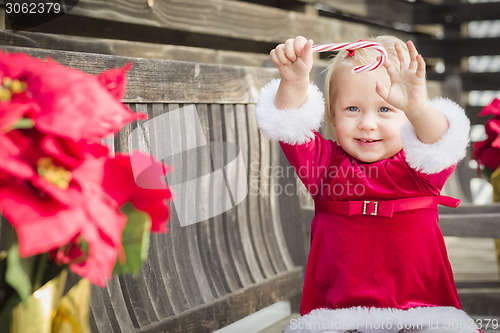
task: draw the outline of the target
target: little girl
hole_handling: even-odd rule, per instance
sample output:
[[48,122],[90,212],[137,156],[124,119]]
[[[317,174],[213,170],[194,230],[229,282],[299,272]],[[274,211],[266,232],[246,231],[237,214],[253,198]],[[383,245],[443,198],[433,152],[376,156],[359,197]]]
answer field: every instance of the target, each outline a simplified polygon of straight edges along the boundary
[[279,140],[282,150],[315,201],[315,214],[311,228],[311,245],[306,271],[299,319],[292,321],[284,332],[478,332],[475,322],[462,311],[438,220],[437,204],[458,205],[450,198],[440,196],[440,191],[459,160],[463,158],[468,144],[469,122],[462,108],[450,100],[439,98],[429,101],[426,90],[425,63],[412,42],[405,43],[394,37],[383,36],[372,39],[386,48],[389,56],[385,66],[370,72],[352,73],[353,67],[376,62],[379,52],[370,48],[339,52],[330,65],[326,79],[326,128],[335,131],[337,141],[326,140],[318,131],[325,115],[325,102],[319,89],[308,81],[312,65],[312,41],[301,37],[288,40],[271,51],[271,58],[280,70],[281,80],[273,80],[262,89],[256,109],[259,127],[263,135],[272,140]]

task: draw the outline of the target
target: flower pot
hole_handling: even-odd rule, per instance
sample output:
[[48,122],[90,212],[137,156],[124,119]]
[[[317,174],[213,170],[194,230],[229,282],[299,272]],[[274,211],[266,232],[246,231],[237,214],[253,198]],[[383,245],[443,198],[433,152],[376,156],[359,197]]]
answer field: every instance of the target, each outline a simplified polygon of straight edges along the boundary
[[87,280],[83,279],[70,289],[68,293],[63,296],[63,293],[66,283],[68,271],[64,269],[58,276],[48,282],[36,291],[25,301],[16,306],[12,311],[10,333],[60,333],[69,332],[89,333],[90,284]]

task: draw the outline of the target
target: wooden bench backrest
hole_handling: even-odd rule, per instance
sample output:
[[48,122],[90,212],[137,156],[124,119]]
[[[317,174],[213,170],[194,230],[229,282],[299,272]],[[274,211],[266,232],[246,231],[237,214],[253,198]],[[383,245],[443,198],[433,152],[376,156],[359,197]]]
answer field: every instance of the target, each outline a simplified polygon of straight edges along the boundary
[[[295,297],[301,293],[303,273],[295,258],[304,258],[304,242],[299,244],[289,217],[300,214],[297,196],[274,196],[272,189],[284,181],[293,182],[293,174],[289,180],[273,177],[273,167],[283,164],[280,146],[263,138],[258,130],[254,110],[255,103],[261,86],[278,74],[276,70],[133,58],[61,51],[52,51],[15,47],[3,47],[6,52],[24,52],[42,58],[49,56],[62,64],[94,74],[132,62],[133,66],[128,75],[128,86],[125,101],[131,109],[148,113],[149,121],[173,111],[194,110],[202,129],[202,133],[193,133],[194,127],[181,111],[181,122],[155,124],[147,139],[152,144],[150,153],[155,154],[154,147],[179,144],[178,151],[188,150],[188,141],[194,137],[206,142],[221,142],[234,143],[243,159],[248,187],[248,192],[243,201],[223,214],[186,226],[181,226],[179,219],[180,212],[173,205],[168,234],[152,235],[148,259],[138,276],[114,276],[105,288],[92,288],[92,328],[100,332],[160,331],[171,332],[212,332],[278,301]],[[214,171],[209,157],[205,162],[200,152],[177,158],[174,168],[182,170],[184,179],[193,179]],[[134,130],[144,128],[146,121],[139,121],[123,128],[117,136],[106,140],[115,152],[129,152],[130,136]],[[210,209],[211,202],[183,197],[185,209]],[[218,192],[209,179],[198,184],[206,190]],[[220,155],[227,165],[233,157]],[[294,248],[298,254],[294,255],[288,250]],[[230,181],[231,174],[226,172],[226,180]]]

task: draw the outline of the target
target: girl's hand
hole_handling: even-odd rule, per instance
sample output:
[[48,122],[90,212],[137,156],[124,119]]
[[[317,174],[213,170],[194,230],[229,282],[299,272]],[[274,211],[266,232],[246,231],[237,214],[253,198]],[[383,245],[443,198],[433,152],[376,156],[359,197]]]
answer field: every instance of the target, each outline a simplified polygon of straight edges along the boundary
[[408,40],[407,45],[409,51],[410,59],[409,63],[404,55],[404,51],[401,45],[396,44],[395,47],[400,63],[400,68],[399,70],[392,65],[386,62],[385,67],[389,75],[392,84],[389,88],[384,86],[381,82],[376,82],[376,92],[390,104],[404,112],[406,116],[413,126],[420,141],[428,144],[432,144],[439,140],[448,128],[448,122],[446,118],[429,103],[426,89],[425,68],[425,63],[422,56],[418,53],[413,43]]
[[410,60],[405,57],[404,50],[400,44],[395,44],[395,48],[400,62],[400,68],[399,70],[393,65],[388,62],[384,65],[390,77],[391,83],[391,87],[386,87],[380,82],[376,82],[376,92],[390,104],[406,113],[408,116],[428,108],[428,98],[425,79],[426,67],[424,59],[418,52],[412,42],[408,40],[407,44]]
[[270,53],[271,60],[274,62],[280,71],[282,80],[292,83],[296,82],[301,83],[309,80],[309,74],[312,68],[313,61],[312,52],[312,48],[313,40],[306,40],[303,36],[299,36],[293,39],[288,39],[284,44],[280,44],[274,49]]
[[271,60],[276,64],[280,71],[281,75],[281,79],[279,87],[275,97],[274,104],[280,109],[292,109],[300,107],[306,100],[309,83],[309,74],[312,68],[313,61],[312,52],[312,40],[307,40],[303,37],[299,36],[294,39],[287,40],[284,44],[280,44],[274,49],[270,53]]

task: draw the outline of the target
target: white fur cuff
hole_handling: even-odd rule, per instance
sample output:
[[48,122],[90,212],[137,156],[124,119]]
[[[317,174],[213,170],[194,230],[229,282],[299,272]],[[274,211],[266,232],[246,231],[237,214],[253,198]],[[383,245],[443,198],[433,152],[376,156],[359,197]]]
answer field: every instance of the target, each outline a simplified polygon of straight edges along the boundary
[[256,114],[258,125],[264,137],[274,141],[280,141],[291,144],[302,144],[315,137],[314,131],[318,131],[323,120],[325,110],[323,94],[316,85],[310,84],[307,93],[307,100],[302,106],[297,109],[279,109],[274,105],[274,101],[277,90],[280,83],[280,79],[275,79],[266,84],[261,90],[256,107]]
[[430,101],[433,106],[447,118],[449,125],[447,132],[436,142],[431,144],[425,144],[419,140],[413,127],[409,121],[404,124],[401,130],[401,137],[406,160],[410,167],[425,174],[435,174],[457,163],[465,157],[467,146],[469,142],[469,138],[470,122],[463,110],[459,105],[448,99],[444,98],[437,98]]
[[284,331],[284,333],[318,333],[322,332],[327,333],[344,332],[353,330],[363,333],[396,333],[404,329],[410,332],[429,333],[477,333],[478,329],[476,323],[464,311],[451,307],[419,307],[406,310],[391,308],[379,308],[351,307],[353,308],[339,309],[335,310],[329,309],[317,309],[312,311],[308,314],[296,319],[292,319],[289,326]]

